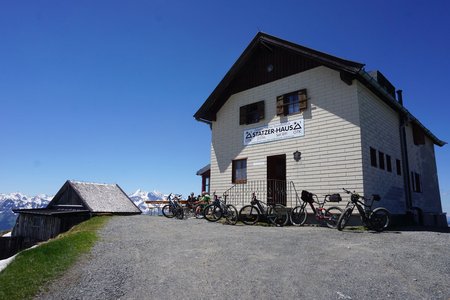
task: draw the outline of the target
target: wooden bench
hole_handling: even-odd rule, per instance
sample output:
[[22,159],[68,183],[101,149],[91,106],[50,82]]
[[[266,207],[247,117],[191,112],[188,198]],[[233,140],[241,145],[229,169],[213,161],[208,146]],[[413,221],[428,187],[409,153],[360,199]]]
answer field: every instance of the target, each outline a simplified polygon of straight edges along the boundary
[[[152,204],[169,204],[169,201],[165,200],[155,200],[153,201],[144,201],[147,205]],[[182,204],[186,204],[189,202],[186,200],[180,200],[179,203]]]

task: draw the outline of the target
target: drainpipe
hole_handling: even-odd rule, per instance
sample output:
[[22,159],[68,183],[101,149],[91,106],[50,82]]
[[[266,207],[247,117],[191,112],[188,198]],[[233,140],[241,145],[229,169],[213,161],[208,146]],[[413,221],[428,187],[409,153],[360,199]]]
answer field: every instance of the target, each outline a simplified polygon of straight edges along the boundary
[[[406,202],[406,211],[410,213],[412,206],[412,199],[411,186],[409,174],[410,173],[409,168],[409,163],[407,147],[406,135],[406,131],[405,127],[407,124],[407,119],[405,115],[401,111],[399,114],[400,124],[399,128],[400,134],[401,153],[402,161],[402,167],[404,183],[404,187]],[[399,104],[403,107],[402,90],[397,90],[397,96]]]
[[197,121],[202,122],[208,124],[211,130],[212,130],[212,121],[207,120],[202,118],[196,118]]

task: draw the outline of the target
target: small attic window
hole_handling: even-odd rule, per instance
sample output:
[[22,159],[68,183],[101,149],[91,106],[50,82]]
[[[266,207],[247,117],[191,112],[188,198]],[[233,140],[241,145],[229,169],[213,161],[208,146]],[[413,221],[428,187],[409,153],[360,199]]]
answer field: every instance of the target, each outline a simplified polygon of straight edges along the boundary
[[282,95],[277,97],[277,115],[289,115],[304,112],[307,108],[307,97],[306,88],[298,91]]
[[265,109],[264,101],[260,101],[255,103],[250,104],[240,107],[240,120],[239,125],[258,123],[260,120],[264,119],[264,115]]
[[423,129],[418,126],[417,124],[413,123],[412,129],[413,133],[413,138],[415,146],[416,145],[421,145],[425,144],[425,135]]

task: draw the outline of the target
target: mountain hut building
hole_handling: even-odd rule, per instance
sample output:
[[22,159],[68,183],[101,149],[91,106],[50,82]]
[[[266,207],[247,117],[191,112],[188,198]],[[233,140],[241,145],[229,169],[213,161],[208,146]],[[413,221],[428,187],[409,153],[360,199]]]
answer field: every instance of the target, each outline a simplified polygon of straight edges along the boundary
[[300,199],[296,196],[304,189],[321,196],[342,191],[343,187],[365,195],[380,194],[381,200],[377,205],[388,208],[398,222],[405,222],[413,217],[416,222],[427,225],[446,226],[446,218],[442,211],[434,149],[435,145],[442,147],[447,143],[438,138],[404,107],[401,93],[380,71],[366,72],[363,64],[343,59],[263,33],[258,33],[195,114],[195,119],[209,125],[212,131],[210,169],[201,171],[208,174],[209,190],[228,196],[226,200],[238,206],[250,203],[251,192],[256,192],[259,199],[285,204],[289,207],[298,206]]

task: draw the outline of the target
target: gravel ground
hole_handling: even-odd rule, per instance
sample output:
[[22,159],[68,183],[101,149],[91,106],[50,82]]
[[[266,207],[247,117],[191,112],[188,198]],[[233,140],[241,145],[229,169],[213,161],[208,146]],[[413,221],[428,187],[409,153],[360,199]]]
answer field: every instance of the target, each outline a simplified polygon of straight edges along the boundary
[[193,219],[179,220],[140,215],[129,217],[114,217],[100,233],[101,239],[95,246],[90,254],[84,257],[61,278],[48,286],[48,290],[38,295],[38,299],[257,299],[388,299],[450,299],[450,234],[425,231],[390,231],[379,234],[365,231],[340,231],[315,227],[297,227],[231,226]]

